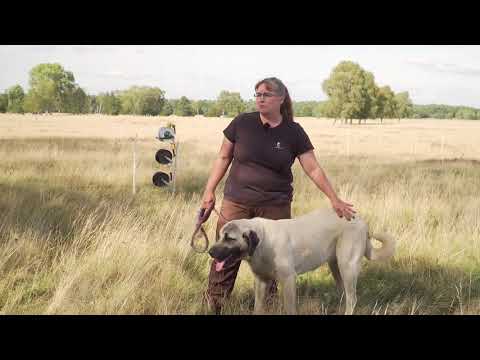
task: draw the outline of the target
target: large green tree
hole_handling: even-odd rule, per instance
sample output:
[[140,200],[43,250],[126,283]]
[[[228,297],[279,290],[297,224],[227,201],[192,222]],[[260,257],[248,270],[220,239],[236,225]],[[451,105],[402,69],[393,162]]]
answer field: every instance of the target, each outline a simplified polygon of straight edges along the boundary
[[97,113],[99,112],[98,105],[98,100],[97,95],[87,95],[88,99],[88,112],[91,113]]
[[13,113],[23,113],[24,111],[24,102],[25,94],[23,88],[19,85],[14,85],[7,90],[7,111]]
[[183,96],[176,102],[175,107],[175,115],[180,116],[190,116],[194,115],[194,110],[191,102],[187,97]]
[[76,85],[73,89],[69,90],[68,96],[66,97],[62,106],[62,111],[69,113],[78,114],[85,113],[89,112],[89,96],[85,93],[83,89]]
[[101,93],[96,97],[96,101],[98,108],[98,112],[104,114],[113,115],[117,115],[120,113],[122,104],[120,98],[113,92],[107,92],[105,93]]
[[211,107],[215,105],[215,101],[209,100],[199,100],[195,102],[194,103],[194,110],[196,114],[206,116],[206,115]]
[[163,107],[161,112],[160,115],[167,116],[172,115],[174,112],[174,106],[173,106],[171,101],[170,100],[166,100]]
[[370,117],[372,112],[372,108],[376,107],[376,99],[379,87],[375,83],[373,72],[363,71],[364,85],[364,90],[365,104],[363,112],[359,118],[359,124],[363,119],[366,124],[366,119]]
[[253,112],[257,111],[256,105],[256,101],[251,99],[247,101],[246,100],[245,107],[245,112]]
[[209,107],[206,114],[207,117],[218,117],[222,116],[223,112],[223,110],[221,109],[216,101],[213,101]]
[[293,102],[292,106],[293,108],[294,115],[297,117],[312,117],[314,112],[314,110],[317,104],[317,102],[313,101],[302,101],[298,102]]
[[413,107],[412,102],[409,96],[409,94],[406,90],[406,92],[402,92],[395,95],[394,98],[395,104],[396,116],[399,120],[403,118],[407,118],[411,116],[413,112]]
[[327,102],[325,101],[321,101],[316,103],[312,111],[312,115],[317,118],[328,117],[327,114],[327,108],[326,110]]
[[71,97],[76,95],[78,86],[75,83],[75,79],[73,73],[64,69],[59,63],[44,63],[38,65],[31,69],[29,83],[30,87],[29,96],[29,106],[30,106],[41,112],[48,111],[66,111],[68,107],[72,102]]
[[455,118],[458,119],[476,120],[479,119],[480,115],[480,111],[477,111],[473,108],[465,107],[461,106],[463,107],[458,107],[457,111],[455,113]]
[[238,92],[230,92],[223,90],[219,95],[217,99],[217,105],[221,110],[223,115],[230,116],[228,117],[233,117],[245,111],[246,107],[245,103]]
[[165,92],[157,87],[147,87],[143,89],[142,95],[144,100],[142,112],[143,115],[150,115],[155,116],[160,115],[162,109],[165,103],[165,96],[164,98]]
[[387,118],[388,119],[393,118],[396,114],[396,109],[395,94],[389,86],[383,86],[378,89],[376,100],[375,118],[379,118],[383,124],[383,119]]
[[35,87],[31,88],[28,92],[25,99],[25,111],[33,113],[42,113],[47,112],[49,113],[57,111],[57,105],[55,100],[56,96],[56,87],[54,81],[47,79],[35,85]]
[[8,95],[5,93],[0,93],[0,113],[4,113],[7,111],[8,103]]
[[342,61],[333,69],[329,77],[322,84],[323,91],[328,95],[328,113],[333,117],[352,121],[352,119],[365,119],[371,114],[371,108],[375,98],[375,86],[373,74],[364,70],[356,63],[349,61]]
[[121,92],[119,95],[121,103],[121,112],[126,114],[147,115],[159,115],[161,112],[165,102],[164,91],[156,87],[137,86],[133,86],[128,89]]

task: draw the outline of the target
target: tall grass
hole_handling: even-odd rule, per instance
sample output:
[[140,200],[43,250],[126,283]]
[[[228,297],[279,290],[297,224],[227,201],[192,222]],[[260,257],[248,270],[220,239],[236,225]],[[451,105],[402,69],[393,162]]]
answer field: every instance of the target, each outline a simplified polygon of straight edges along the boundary
[[[39,138],[3,139],[0,143],[0,238],[0,310],[2,314],[203,314],[207,312],[200,301],[206,286],[210,261],[207,255],[194,253],[188,246],[202,192],[216,152],[200,151],[194,142],[183,142],[180,153],[177,192],[172,194],[151,184],[151,176],[159,168],[154,159],[155,150],[159,146],[146,140],[140,141],[137,192],[133,198],[131,188],[131,143],[124,139]],[[353,154],[347,157],[340,154],[324,155],[316,153],[343,200],[351,201],[373,231],[388,231],[398,240],[395,258],[385,263],[364,261],[358,284],[357,314],[480,314],[480,165],[474,161],[409,160],[386,162],[384,158]],[[300,314],[334,314],[344,312],[327,266],[301,276],[297,279]],[[303,173],[297,162],[294,167],[294,189],[293,216],[297,216],[328,204],[324,196]],[[224,311],[231,314],[250,314],[253,308],[253,279],[247,264],[242,264],[232,297]],[[216,216],[214,212],[205,227],[209,237],[213,241]],[[221,201],[223,181],[217,190],[217,209]],[[279,301],[270,311],[274,315],[282,312]]]

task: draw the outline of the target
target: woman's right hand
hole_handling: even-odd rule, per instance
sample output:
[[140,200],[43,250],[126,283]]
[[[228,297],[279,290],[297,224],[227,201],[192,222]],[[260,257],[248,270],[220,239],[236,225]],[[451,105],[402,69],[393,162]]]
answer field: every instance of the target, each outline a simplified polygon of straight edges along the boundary
[[203,195],[201,207],[207,209],[213,208],[215,205],[216,198],[215,197],[215,193],[210,191],[205,191]]
[[202,199],[201,208],[205,210],[202,217],[203,218],[201,222],[205,222],[208,218],[215,205],[216,198],[215,197],[215,193],[211,191],[205,191],[203,196]]

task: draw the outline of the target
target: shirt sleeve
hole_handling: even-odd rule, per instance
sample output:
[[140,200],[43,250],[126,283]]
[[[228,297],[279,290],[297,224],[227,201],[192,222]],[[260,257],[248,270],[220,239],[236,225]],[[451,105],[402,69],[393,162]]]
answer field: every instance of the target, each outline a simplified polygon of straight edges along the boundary
[[308,135],[307,134],[300,124],[297,123],[298,127],[296,144],[295,155],[297,157],[306,152],[314,149],[314,147],[311,142]]
[[223,132],[225,136],[230,142],[235,143],[237,134],[237,124],[239,120],[241,117],[241,115],[239,115],[233,119],[230,123],[223,131]]

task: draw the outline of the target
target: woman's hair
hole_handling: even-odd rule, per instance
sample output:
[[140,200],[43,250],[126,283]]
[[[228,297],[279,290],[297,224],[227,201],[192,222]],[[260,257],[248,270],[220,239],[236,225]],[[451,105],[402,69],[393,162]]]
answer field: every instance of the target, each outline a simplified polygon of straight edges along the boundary
[[275,92],[278,96],[285,96],[284,100],[280,108],[280,112],[286,121],[293,122],[293,111],[291,99],[288,90],[279,78],[271,77],[259,81],[255,86],[255,92],[261,84],[265,84],[268,90]]

